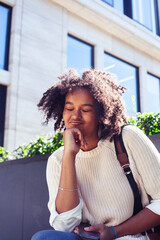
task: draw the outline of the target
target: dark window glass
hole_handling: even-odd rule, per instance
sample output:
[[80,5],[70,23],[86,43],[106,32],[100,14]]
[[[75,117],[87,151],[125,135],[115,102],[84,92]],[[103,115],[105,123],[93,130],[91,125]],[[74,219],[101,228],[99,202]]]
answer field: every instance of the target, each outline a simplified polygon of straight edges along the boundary
[[3,146],[4,134],[5,118],[5,114],[6,98],[6,88],[7,90],[6,86],[0,85],[0,146]]
[[117,75],[118,80],[118,84],[119,84],[126,87],[128,89],[123,95],[124,100],[125,102],[128,115],[133,115],[133,113],[140,111],[139,100],[139,95],[138,88],[139,90],[138,83],[138,68],[125,62],[109,54],[105,53],[104,60],[104,67],[105,71],[110,72]]
[[11,21],[11,8],[4,5],[5,4],[0,3],[0,69],[3,69],[8,70],[8,65],[9,47],[10,29]]
[[67,67],[70,68],[74,68],[80,71],[86,68],[89,68],[94,67],[94,60],[93,62],[94,57],[93,55],[94,51],[94,47],[91,45],[72,36],[68,35],[68,39],[67,56]]
[[147,76],[146,80],[146,84],[147,92],[146,90],[147,106],[147,112],[160,112],[160,78],[157,77],[148,73]]

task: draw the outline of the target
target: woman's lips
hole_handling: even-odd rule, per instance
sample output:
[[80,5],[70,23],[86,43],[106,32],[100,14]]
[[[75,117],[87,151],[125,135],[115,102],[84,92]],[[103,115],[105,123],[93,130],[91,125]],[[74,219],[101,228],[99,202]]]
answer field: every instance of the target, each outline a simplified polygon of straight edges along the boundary
[[80,121],[70,121],[70,125],[71,124],[75,126],[82,124],[82,122]]

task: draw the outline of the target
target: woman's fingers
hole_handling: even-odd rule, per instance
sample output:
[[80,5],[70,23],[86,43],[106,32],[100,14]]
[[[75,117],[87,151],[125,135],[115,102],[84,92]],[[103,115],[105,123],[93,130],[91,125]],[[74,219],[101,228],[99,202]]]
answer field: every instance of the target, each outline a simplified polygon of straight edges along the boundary
[[97,225],[95,225],[87,227],[84,228],[85,231],[93,231],[100,232],[101,229],[99,224]]
[[71,137],[66,134],[72,134],[73,139],[76,145],[79,145],[79,147],[81,146],[86,147],[87,145],[87,143],[83,136],[81,132],[78,128],[69,128],[71,129],[66,129],[64,133],[64,140],[70,140],[72,139],[67,139]]
[[112,232],[111,228],[108,227],[103,224],[96,224],[98,225],[94,225],[89,227],[84,228],[85,231],[99,232],[100,234],[100,240],[109,240],[114,239],[115,236],[114,235],[113,230]]
[[74,234],[75,233],[79,235],[79,228],[77,226],[74,230]]
[[87,146],[87,142],[83,136],[80,130],[78,129],[74,129],[75,131],[74,136],[75,134],[74,139],[75,137],[75,142],[76,144],[80,144],[80,146],[86,147]]

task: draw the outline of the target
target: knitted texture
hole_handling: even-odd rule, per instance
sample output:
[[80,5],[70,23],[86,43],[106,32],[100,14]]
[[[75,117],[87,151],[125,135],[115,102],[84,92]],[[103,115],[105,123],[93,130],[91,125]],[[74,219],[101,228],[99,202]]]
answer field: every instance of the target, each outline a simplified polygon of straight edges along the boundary
[[[107,140],[100,141],[95,149],[85,152],[80,150],[76,157],[76,170],[79,195],[83,201],[82,218],[83,221],[89,221],[91,225],[99,223],[106,223],[107,226],[115,226],[123,222],[132,216],[134,205],[134,199],[132,190],[116,156],[114,143]],[[152,210],[152,202],[150,205],[148,201],[147,193],[155,200],[160,199],[160,156],[157,150],[147,137],[137,128],[132,126],[126,126],[123,130],[122,136],[128,155],[132,172],[140,190],[142,201],[144,207],[149,204],[150,209]],[[47,179],[49,190],[49,201],[48,206],[50,210],[57,194],[60,176],[62,156],[63,154],[63,147],[62,147],[52,154],[48,161],[47,174]],[[142,240],[147,239],[145,236],[138,235],[134,236],[130,236],[118,238],[119,239],[137,239]]]

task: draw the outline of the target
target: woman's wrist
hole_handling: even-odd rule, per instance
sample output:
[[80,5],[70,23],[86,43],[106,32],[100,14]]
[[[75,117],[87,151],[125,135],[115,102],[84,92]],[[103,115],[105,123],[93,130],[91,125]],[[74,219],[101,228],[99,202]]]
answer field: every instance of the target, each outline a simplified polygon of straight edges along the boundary
[[111,235],[113,235],[113,239],[117,239],[118,237],[117,233],[114,227],[112,226],[110,226],[110,230],[111,229],[113,234]]
[[66,160],[67,162],[70,161],[75,161],[75,158],[77,153],[73,152],[69,150],[65,150],[64,148],[63,156],[63,160]]

